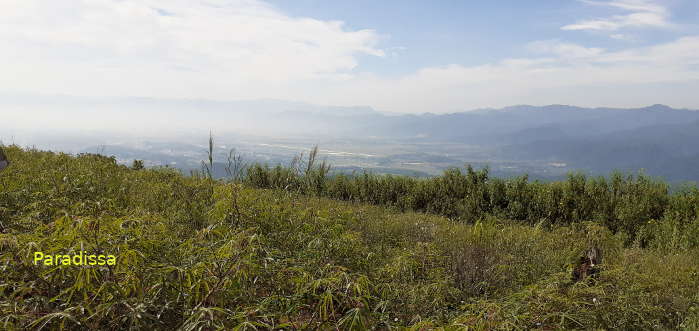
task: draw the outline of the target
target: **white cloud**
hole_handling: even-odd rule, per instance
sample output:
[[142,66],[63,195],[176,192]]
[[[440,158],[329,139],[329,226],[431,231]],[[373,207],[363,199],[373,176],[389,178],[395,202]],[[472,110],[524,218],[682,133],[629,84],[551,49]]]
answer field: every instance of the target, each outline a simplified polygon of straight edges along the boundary
[[550,41],[539,41],[530,43],[527,48],[536,53],[549,53],[554,54],[561,58],[572,59],[588,58],[599,55],[604,52],[604,49],[598,48],[590,48],[571,43],[560,42],[556,40]]
[[624,28],[630,28],[653,27],[657,28],[668,27],[672,25],[668,20],[669,16],[669,12],[666,7],[660,5],[648,0],[614,0],[609,2],[587,1],[582,1],[592,5],[611,7],[626,11],[631,13],[623,15],[614,15],[610,17],[586,20],[582,20],[573,24],[563,26],[561,29],[566,30],[606,30],[615,31]]
[[627,41],[634,42],[632,41],[637,41],[637,38],[634,36],[626,34],[616,33],[614,34],[609,35],[609,37],[616,40]]
[[628,107],[659,103],[687,107],[699,108],[699,100],[691,88],[699,85],[699,36],[682,38],[664,44],[615,52],[552,41],[532,43],[529,48],[536,51],[537,57],[512,59],[481,66],[468,66],[454,65],[424,69],[398,79],[385,79],[372,75],[360,76],[350,83],[339,87],[328,87],[323,94],[326,102],[350,102],[375,105],[381,109],[396,111],[423,112],[456,111],[484,107],[500,107],[515,104],[549,104],[556,103],[586,106],[609,106]]
[[649,0],[613,0],[609,2],[591,1],[587,0],[583,0],[583,2],[593,5],[608,6],[614,7],[630,11],[643,12],[650,12],[664,15],[667,14],[667,9],[660,5],[654,3]]
[[383,56],[383,51],[375,47],[380,37],[372,30],[347,30],[342,22],[290,17],[262,2],[254,0],[213,0],[203,1],[181,0],[130,0],[126,1],[104,0],[49,1],[33,0],[5,0],[0,3],[0,46],[3,71],[11,67],[26,67],[25,74],[33,75],[37,69],[59,74],[74,69],[73,74],[88,74],[94,77],[103,76],[111,80],[110,71],[119,70],[128,74],[156,75],[166,71],[194,72],[203,75],[236,77],[248,81],[270,81],[274,82],[321,77],[349,71],[357,66],[357,55]]
[[[378,46],[381,36],[372,30],[349,30],[342,23],[289,16],[262,2],[254,0],[166,0],[82,0],[68,1],[0,0],[0,92],[23,92],[39,94],[65,94],[81,96],[142,96],[166,98],[248,99],[271,98],[337,105],[370,105],[380,110],[400,112],[439,112],[527,103],[534,104],[566,103],[587,106],[609,105],[622,107],[658,103],[699,108],[695,87],[699,86],[699,36],[690,36],[654,46],[612,52],[604,49],[553,40],[530,43],[527,48],[534,53],[530,57],[512,58],[476,66],[452,65],[423,68],[402,76],[385,77],[357,69],[361,56],[379,56],[391,61]],[[664,9],[649,2],[625,0],[610,2],[616,8],[664,15]],[[387,53],[410,51],[388,48]]]

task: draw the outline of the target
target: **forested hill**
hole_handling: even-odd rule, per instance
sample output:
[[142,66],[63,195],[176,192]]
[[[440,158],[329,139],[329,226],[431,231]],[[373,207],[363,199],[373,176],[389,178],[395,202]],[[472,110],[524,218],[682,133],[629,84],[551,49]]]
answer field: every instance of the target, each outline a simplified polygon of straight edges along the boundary
[[635,171],[643,169],[649,174],[662,177],[671,181],[699,181],[699,123],[699,110],[674,109],[663,105],[655,105],[636,109],[586,108],[558,105],[545,106],[520,106],[446,114],[409,115],[394,117],[377,117],[370,119],[357,118],[358,127],[355,133],[421,142],[438,142],[466,144],[488,149],[490,159],[523,162],[553,162],[565,164],[571,169],[579,170],[594,174],[605,174],[614,170]]
[[[192,144],[192,137],[211,131],[224,138],[224,144],[239,147],[241,143],[253,141],[259,149],[263,144],[288,146],[303,141],[308,145],[326,141],[338,150],[377,156],[366,160],[360,159],[342,160],[346,167],[369,166],[377,171],[390,168],[389,173],[404,173],[411,171],[434,174],[447,167],[470,164],[490,164],[494,172],[501,176],[528,174],[542,179],[558,179],[567,171],[583,171],[590,174],[603,175],[615,170],[635,172],[642,169],[649,175],[660,176],[671,182],[699,181],[699,111],[656,105],[632,109],[602,108],[586,108],[563,105],[533,106],[522,105],[496,109],[467,110],[448,114],[386,114],[368,107],[331,107],[273,100],[223,101],[134,98],[85,98],[49,97],[26,100],[5,96],[0,99],[1,106],[12,112],[30,112],[34,117],[52,119],[63,110],[69,110],[87,126],[101,127],[105,123],[122,123],[124,118],[139,118],[138,124],[124,123],[130,132],[102,132],[91,134],[68,123],[30,130],[36,123],[14,123],[11,117],[0,135],[0,142],[12,142],[15,137],[31,137],[19,143],[69,151],[98,151],[100,145],[109,147],[108,153],[119,153],[119,159],[128,159],[136,153],[140,158],[157,162],[175,162],[185,169],[198,161],[181,157],[193,153],[183,144]],[[284,150],[267,150],[265,156],[275,160],[284,158]],[[132,134],[156,141],[151,144],[128,136]],[[162,155],[164,150],[178,151],[177,155]],[[144,146],[151,146],[153,150],[140,150]],[[255,151],[249,148],[252,158]]]
[[[671,182],[699,181],[699,111],[658,105],[629,109],[608,108],[586,108],[564,105],[532,106],[523,105],[494,109],[467,110],[446,114],[386,114],[368,107],[336,107],[272,100],[224,101],[135,98],[73,98],[56,96],[24,100],[0,95],[0,105],[11,112],[29,112],[35,117],[63,121],[55,114],[70,110],[87,127],[102,127],[104,123],[122,123],[124,118],[139,118],[138,123],[124,123],[129,132],[101,132],[95,133],[72,127],[72,122],[41,128],[30,122],[15,122],[11,116],[0,135],[0,142],[12,142],[15,137],[29,137],[20,144],[72,151],[98,151],[100,145],[109,147],[108,153],[119,153],[119,159],[128,159],[136,153],[143,160],[176,162],[185,169],[192,160],[181,157],[193,153],[182,144],[193,144],[192,137],[212,131],[224,139],[224,144],[239,147],[243,143],[252,141],[259,149],[263,144],[288,146],[303,141],[308,145],[325,141],[341,151],[377,155],[369,160],[355,159],[342,161],[346,167],[369,166],[378,171],[389,167],[394,174],[412,171],[434,174],[449,166],[460,166],[466,163],[491,165],[494,172],[501,176],[529,174],[538,178],[559,179],[564,172],[577,170],[596,175],[607,174],[615,170],[635,172],[642,169],[651,176],[660,176]],[[284,157],[284,150],[269,150],[265,155],[275,161]],[[164,150],[178,151],[177,155],[162,155]],[[158,142],[149,145],[144,137]],[[140,150],[144,146],[152,146],[153,150]]]
[[[436,329],[682,329],[699,329],[699,195],[694,187],[670,195],[663,182],[644,177],[617,176],[605,180],[574,177],[562,183],[540,184],[521,179],[497,180],[482,171],[453,171],[429,180],[382,176],[326,177],[327,168],[310,162],[299,168],[254,167],[240,181],[214,180],[202,173],[186,176],[167,168],[144,169],[120,165],[112,158],[96,155],[73,156],[7,146],[5,150],[11,165],[0,173],[0,324],[2,329],[131,329],[154,330],[235,329]],[[115,265],[52,265],[36,258],[37,254],[68,257],[82,252],[115,256]],[[588,276],[581,276],[580,261],[591,247],[600,251]]]

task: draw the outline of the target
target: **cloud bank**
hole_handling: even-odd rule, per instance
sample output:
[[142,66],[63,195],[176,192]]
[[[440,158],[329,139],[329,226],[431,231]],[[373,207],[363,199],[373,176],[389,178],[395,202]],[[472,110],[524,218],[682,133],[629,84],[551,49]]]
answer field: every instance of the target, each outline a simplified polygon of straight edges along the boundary
[[[0,8],[0,92],[94,96],[142,96],[164,98],[201,98],[222,100],[271,98],[337,105],[370,105],[380,110],[398,112],[443,112],[521,104],[547,104],[558,103],[592,106],[637,107],[661,102],[677,107],[699,108],[696,92],[699,84],[699,36],[687,35],[654,45],[613,50],[557,40],[535,41],[524,47],[530,52],[528,56],[499,60],[473,66],[458,64],[420,68],[409,74],[388,77],[363,70],[360,64],[365,56],[391,61],[381,47],[381,31],[349,29],[342,22],[290,16],[263,2],[254,0],[121,0],[44,1],[38,0],[4,0]],[[668,9],[653,2],[637,0],[617,0],[609,2],[586,1],[591,5],[622,11],[626,14],[584,21],[562,27],[574,33],[578,30],[617,30],[630,27],[663,27],[670,24]]]
[[[380,37],[372,30],[346,30],[342,22],[289,17],[262,2],[251,0],[209,0],[205,1],[173,0],[163,1],[141,0],[116,1],[110,0],[47,1],[33,0],[5,0],[0,3],[0,44],[3,72],[14,74],[11,80],[6,74],[1,87],[19,86],[78,93],[81,89],[93,93],[131,93],[138,92],[118,85],[126,83],[140,87],[146,92],[179,94],[189,88],[217,91],[232,87],[241,87],[254,82],[279,83],[307,79],[337,79],[356,66],[358,55],[383,56],[383,51],[375,47]],[[182,84],[182,88],[177,88],[174,83]]]
[[623,15],[614,15],[610,17],[587,20],[583,20],[573,24],[563,26],[562,30],[608,30],[613,31],[625,28],[632,28],[651,27],[655,28],[672,26],[669,20],[669,12],[666,7],[650,1],[644,0],[615,0],[609,2],[587,1],[582,1],[591,5],[609,7],[623,10],[628,13]]

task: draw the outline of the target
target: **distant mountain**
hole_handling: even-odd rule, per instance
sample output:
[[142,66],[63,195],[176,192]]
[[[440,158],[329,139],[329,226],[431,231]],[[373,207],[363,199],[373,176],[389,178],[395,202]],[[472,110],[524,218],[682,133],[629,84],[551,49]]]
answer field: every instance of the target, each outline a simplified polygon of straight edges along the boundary
[[[47,96],[33,97],[0,95],[0,106],[11,115],[19,111],[30,116],[9,116],[0,135],[0,141],[14,141],[14,137],[31,137],[34,144],[41,134],[51,133],[45,145],[66,149],[82,140],[82,148],[93,150],[99,145],[110,145],[111,151],[126,160],[137,158],[152,160],[154,164],[171,164],[185,168],[195,166],[202,150],[197,144],[204,142],[210,130],[233,146],[243,146],[244,137],[255,137],[256,144],[245,145],[255,158],[273,163],[285,160],[290,154],[282,149],[269,148],[263,153],[256,152],[267,139],[300,139],[310,145],[333,141],[338,145],[361,154],[363,149],[374,149],[381,155],[364,160],[337,159],[348,169],[358,165],[434,173],[450,166],[461,166],[465,163],[494,166],[494,172],[505,174],[529,173],[544,178],[558,178],[572,169],[607,175],[612,170],[636,171],[643,168],[651,175],[663,176],[671,180],[699,180],[699,111],[673,108],[661,104],[631,109],[607,108],[585,108],[566,105],[531,106],[521,105],[497,109],[481,109],[448,114],[385,114],[366,106],[348,107],[321,106],[304,103],[275,100],[223,101],[186,99],[124,98],[83,98],[64,96]],[[143,149],[124,144],[111,143],[100,138],[113,128],[121,130],[118,134],[145,138],[170,137],[172,141],[185,142],[188,146]],[[183,150],[196,152],[186,156],[178,155]],[[169,144],[168,138],[163,138],[164,145]]]
[[683,124],[665,124],[651,125],[629,130],[622,130],[601,135],[571,138],[551,139],[542,134],[542,139],[503,147],[498,152],[499,156],[523,160],[543,160],[569,163],[577,169],[598,173],[606,173],[612,170],[635,171],[642,169],[650,174],[664,177],[670,180],[699,180],[699,120]]
[[680,124],[699,120],[699,111],[679,110],[660,105],[635,109],[596,108],[592,109],[567,106],[554,105],[545,107],[519,106],[497,109],[439,115],[430,114],[422,115],[407,115],[397,118],[387,118],[366,124],[364,130],[377,134],[390,135],[403,138],[420,136],[434,140],[460,141],[465,143],[490,144],[517,142],[523,136],[528,136],[527,140],[537,140],[535,131],[541,129],[541,135],[551,135],[551,129],[563,135],[575,137],[590,137],[609,133],[635,129],[653,125]]

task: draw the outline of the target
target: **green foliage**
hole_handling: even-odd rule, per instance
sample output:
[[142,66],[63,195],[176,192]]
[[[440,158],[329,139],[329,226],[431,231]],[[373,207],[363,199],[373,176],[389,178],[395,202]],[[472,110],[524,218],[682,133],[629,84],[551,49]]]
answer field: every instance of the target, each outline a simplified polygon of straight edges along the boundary
[[401,176],[363,174],[354,176],[340,175],[329,176],[324,164],[314,168],[311,161],[306,171],[295,171],[294,167],[251,165],[244,181],[250,186],[260,188],[279,189],[324,197],[393,207],[403,211],[428,212],[471,223],[489,217],[519,221],[528,224],[566,225],[574,223],[593,221],[607,227],[615,233],[622,232],[628,235],[629,240],[633,240],[640,229],[650,220],[673,219],[684,224],[696,219],[699,207],[699,189],[689,187],[678,193],[670,194],[669,187],[665,182],[651,178],[641,173],[637,175],[623,175],[615,172],[608,178],[587,176],[575,173],[569,175],[567,181],[546,183],[536,181],[532,182],[525,176],[506,180],[488,177],[488,169],[475,170],[469,165],[465,171],[455,168],[446,170],[442,176],[424,179]]
[[[596,329],[695,329],[699,324],[699,254],[697,247],[697,191],[691,188],[669,196],[663,184],[644,177],[587,178],[574,174],[567,182],[544,184],[521,179],[510,180],[490,179],[486,170],[450,170],[442,177],[426,180],[389,176],[328,176],[329,166],[316,162],[317,150],[304,162],[300,158],[290,167],[250,166],[240,181],[215,181],[205,172],[186,177],[169,168],[134,170],[99,155],[72,156],[9,146],[4,150],[13,163],[0,174],[0,329],[181,329],[185,330],[324,329],[487,329]],[[116,255],[115,266],[49,266],[32,263],[36,251],[48,254],[69,254],[82,251]],[[569,278],[572,265],[589,246],[601,247],[605,257],[599,277],[574,284]],[[317,196],[336,197],[349,203]],[[469,222],[453,222],[456,217]]]
[[144,164],[143,160],[133,160],[131,167],[132,170],[140,170],[144,169]]

